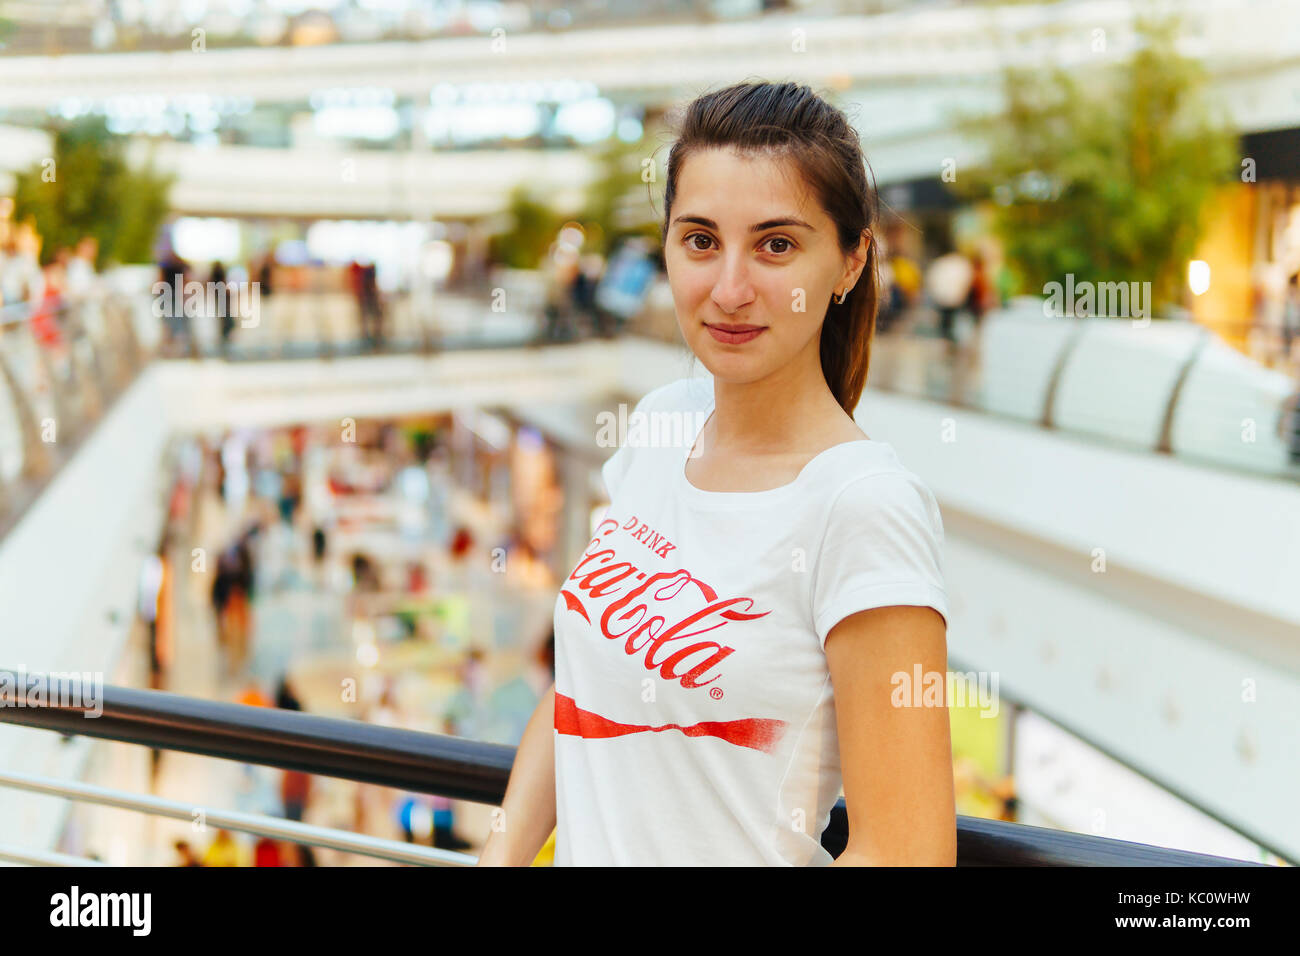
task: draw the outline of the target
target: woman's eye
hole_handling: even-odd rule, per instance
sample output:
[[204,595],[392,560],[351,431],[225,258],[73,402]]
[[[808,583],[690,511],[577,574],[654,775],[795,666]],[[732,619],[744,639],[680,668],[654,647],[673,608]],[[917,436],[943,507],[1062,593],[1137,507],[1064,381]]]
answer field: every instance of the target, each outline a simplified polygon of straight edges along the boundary
[[[794,249],[794,243],[786,237],[772,237],[765,241],[764,245],[769,247],[769,251],[777,255],[782,255]],[[697,251],[706,251],[710,248],[708,244],[713,242],[711,237],[702,233],[695,233],[686,237],[683,241],[691,249]],[[776,243],[783,244],[777,248],[771,246]]]

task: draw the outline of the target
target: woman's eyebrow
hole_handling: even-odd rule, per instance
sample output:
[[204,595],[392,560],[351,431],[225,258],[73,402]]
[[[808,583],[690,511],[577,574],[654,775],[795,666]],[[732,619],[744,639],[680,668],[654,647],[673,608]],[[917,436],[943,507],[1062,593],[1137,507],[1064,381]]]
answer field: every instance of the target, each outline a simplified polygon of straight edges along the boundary
[[[790,216],[779,218],[771,219],[752,225],[749,229],[750,233],[760,232],[773,228],[785,226],[794,226],[814,230],[813,226],[803,220]],[[697,224],[716,231],[718,227],[716,222],[705,217],[690,215],[684,215],[674,218],[672,225],[683,223]]]

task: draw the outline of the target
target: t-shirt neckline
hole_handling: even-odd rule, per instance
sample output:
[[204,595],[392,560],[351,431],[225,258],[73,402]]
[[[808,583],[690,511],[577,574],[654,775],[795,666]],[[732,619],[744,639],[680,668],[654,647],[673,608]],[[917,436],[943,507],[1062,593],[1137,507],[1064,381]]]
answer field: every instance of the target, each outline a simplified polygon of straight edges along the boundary
[[701,489],[691,483],[684,472],[700,434],[711,419],[715,408],[715,402],[711,394],[705,408],[708,414],[704,421],[691,437],[683,457],[676,465],[676,481],[683,495],[694,502],[713,505],[738,506],[767,502],[787,496],[800,486],[818,461],[847,446],[883,444],[871,439],[859,439],[838,443],[823,450],[809,460],[791,482],[774,488],[748,492],[712,491]]

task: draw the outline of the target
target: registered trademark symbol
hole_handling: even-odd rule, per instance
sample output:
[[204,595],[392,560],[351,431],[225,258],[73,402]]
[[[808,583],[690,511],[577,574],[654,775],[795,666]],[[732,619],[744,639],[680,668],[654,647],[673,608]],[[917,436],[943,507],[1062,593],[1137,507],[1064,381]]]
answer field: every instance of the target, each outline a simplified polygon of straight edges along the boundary
[[724,695],[723,689],[717,687],[713,687],[710,691],[711,698],[715,700],[721,699]]

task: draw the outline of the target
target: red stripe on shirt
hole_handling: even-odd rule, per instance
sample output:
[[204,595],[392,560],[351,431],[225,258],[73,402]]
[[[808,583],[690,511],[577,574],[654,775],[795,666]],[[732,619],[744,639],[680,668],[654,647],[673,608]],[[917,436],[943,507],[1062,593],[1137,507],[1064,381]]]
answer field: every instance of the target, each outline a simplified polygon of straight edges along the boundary
[[608,738],[643,732],[661,732],[667,730],[678,730],[689,737],[712,736],[733,744],[771,753],[784,733],[786,724],[783,720],[752,718],[724,721],[706,721],[687,726],[667,724],[657,726],[628,724],[615,721],[593,712],[578,707],[573,699],[557,692],[555,705],[554,726],[559,733],[591,739]]

